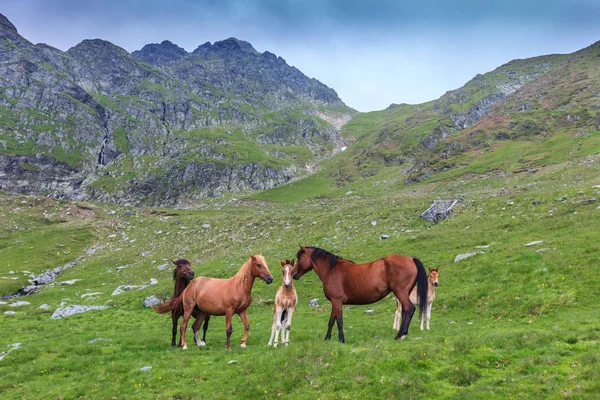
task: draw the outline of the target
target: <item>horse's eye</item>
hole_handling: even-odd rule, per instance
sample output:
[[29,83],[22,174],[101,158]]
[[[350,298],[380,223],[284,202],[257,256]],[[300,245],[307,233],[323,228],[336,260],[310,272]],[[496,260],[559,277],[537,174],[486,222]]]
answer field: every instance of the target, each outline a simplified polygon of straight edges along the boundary
[[262,268],[262,264],[257,264],[258,269],[259,268]]

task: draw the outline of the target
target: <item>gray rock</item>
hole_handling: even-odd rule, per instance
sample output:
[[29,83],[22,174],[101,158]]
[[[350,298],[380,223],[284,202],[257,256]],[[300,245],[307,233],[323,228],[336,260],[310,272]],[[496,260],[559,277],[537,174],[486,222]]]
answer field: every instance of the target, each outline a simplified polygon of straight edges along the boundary
[[381,235],[380,238],[380,240],[385,240],[389,238],[391,236],[387,235]]
[[538,240],[536,241],[535,241],[525,244],[525,247],[529,247],[538,245],[544,242],[542,241],[544,240]]
[[5,311],[4,314],[7,315],[15,315],[16,313],[16,311]]
[[106,338],[96,338],[91,340],[90,340],[89,344],[94,344],[102,341],[111,342],[112,342],[112,339]]
[[470,253],[460,254],[455,257],[454,262],[459,262],[466,259],[474,256],[478,254],[485,254],[482,252],[474,252]]
[[161,271],[169,268],[169,264],[165,263],[166,264],[162,264],[156,267],[156,269]]
[[8,304],[8,306],[13,307],[17,307],[25,305],[30,305],[30,303],[26,301],[19,301],[12,303]]
[[152,366],[146,366],[139,369],[141,370],[139,371],[144,372],[148,372],[152,370]]
[[42,305],[38,307],[38,309],[45,310],[51,309],[52,307],[50,305],[46,304],[42,304]]
[[314,298],[309,301],[309,305],[307,306],[311,307],[315,307],[318,306],[318,300],[320,299]]
[[73,305],[68,305],[68,306],[57,308],[51,317],[52,320],[58,319],[74,315],[75,314],[87,312],[93,310],[101,310],[111,308],[108,306],[95,306]]
[[161,299],[160,299],[154,295],[150,296],[145,298],[143,303],[146,308],[152,307],[158,305],[162,304],[165,302]]

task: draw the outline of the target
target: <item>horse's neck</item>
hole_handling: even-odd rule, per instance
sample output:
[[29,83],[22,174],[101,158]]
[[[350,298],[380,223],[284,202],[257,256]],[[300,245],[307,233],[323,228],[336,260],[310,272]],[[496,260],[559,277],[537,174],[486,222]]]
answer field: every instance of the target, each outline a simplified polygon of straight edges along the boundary
[[175,297],[179,296],[188,285],[189,284],[188,280],[184,279],[177,279],[175,282],[174,293],[174,297]]
[[243,292],[248,294],[251,292],[252,288],[255,278],[251,272],[251,266],[250,261],[247,261],[240,269],[236,275],[232,278],[235,282],[243,291]]
[[326,282],[328,278],[330,273],[329,260],[317,259],[319,260],[313,261],[314,268],[313,266],[313,268],[318,276],[322,282]]

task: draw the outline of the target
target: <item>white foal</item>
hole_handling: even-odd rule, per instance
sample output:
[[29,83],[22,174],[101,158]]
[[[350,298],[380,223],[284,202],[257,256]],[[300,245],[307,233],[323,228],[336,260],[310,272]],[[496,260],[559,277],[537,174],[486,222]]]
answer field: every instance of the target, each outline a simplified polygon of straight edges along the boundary
[[281,332],[281,338],[286,347],[289,343],[289,336],[291,327],[292,317],[297,304],[297,297],[295,288],[293,284],[293,276],[296,271],[295,260],[280,260],[280,264],[282,268],[283,280],[283,284],[277,291],[274,303],[274,321],[272,327],[272,331],[268,346],[272,345],[276,348],[278,344],[279,333]]
[[[420,313],[420,329],[423,330],[424,320],[426,317],[426,329],[430,331],[430,316],[432,303],[435,298],[435,289],[438,285],[438,276],[439,268],[429,268],[428,283],[428,288],[427,303],[423,313]],[[394,330],[398,330],[400,326],[400,321],[402,309],[401,305],[397,301],[398,307],[395,313],[393,328]],[[417,288],[415,287],[410,294],[410,300],[415,306],[419,306],[419,300],[417,294]]]

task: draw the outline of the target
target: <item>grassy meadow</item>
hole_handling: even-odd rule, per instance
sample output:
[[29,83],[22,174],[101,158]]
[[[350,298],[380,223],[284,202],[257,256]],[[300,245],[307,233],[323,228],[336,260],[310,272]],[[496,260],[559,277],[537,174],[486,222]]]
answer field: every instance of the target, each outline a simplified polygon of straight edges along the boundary
[[[383,168],[378,174],[335,189],[327,178],[303,180],[253,196],[208,200],[195,210],[135,208],[108,204],[72,203],[0,192],[0,295],[12,294],[34,274],[77,260],[77,265],[65,271],[36,294],[0,302],[0,354],[0,397],[4,399],[110,398],[171,399],[204,398],[285,398],[296,399],[415,398],[475,399],[504,398],[595,399],[600,397],[600,280],[597,275],[599,258],[600,182],[600,154],[572,158],[524,172],[452,175],[405,187],[399,168]],[[282,279],[278,259],[294,257],[299,243],[321,247],[359,263],[397,252],[418,257],[428,266],[441,268],[430,331],[420,332],[416,313],[405,341],[395,341],[392,327],[395,302],[391,296],[370,306],[344,306],[346,344],[324,340],[330,308],[314,271],[294,282],[300,299],[293,321],[289,347],[267,348],[272,322],[272,299]],[[212,317],[205,348],[191,346],[188,351],[170,347],[171,316],[160,315],[142,305],[146,296],[170,297],[173,289],[170,259],[188,258],[197,276],[231,277],[250,253],[264,253],[275,281],[271,286],[256,280],[249,314],[251,327],[246,351],[239,348],[243,327],[238,317],[233,318],[232,352],[225,350],[225,318]],[[434,224],[418,217],[436,199],[463,198],[450,219]],[[54,320],[49,318],[62,303],[111,307]],[[119,285],[147,285],[153,277],[159,284],[111,295]],[[456,255],[475,252],[474,256],[454,263]],[[319,298],[319,306],[307,307],[312,298]],[[31,304],[10,307],[18,299]]]

